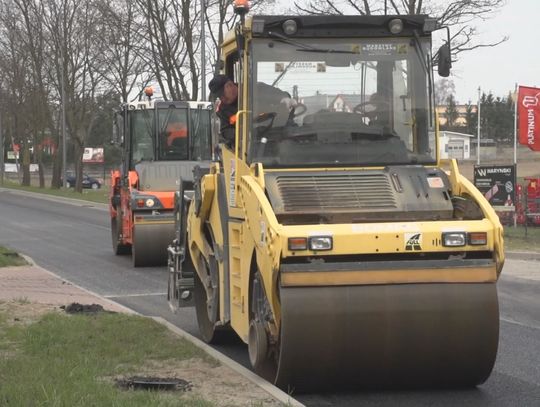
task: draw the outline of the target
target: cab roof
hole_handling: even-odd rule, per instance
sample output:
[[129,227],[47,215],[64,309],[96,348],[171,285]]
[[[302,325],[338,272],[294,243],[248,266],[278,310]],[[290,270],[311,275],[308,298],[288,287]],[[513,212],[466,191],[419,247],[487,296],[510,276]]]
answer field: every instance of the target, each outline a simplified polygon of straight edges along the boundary
[[177,107],[181,107],[185,104],[186,109],[188,107],[191,109],[198,109],[200,106],[204,109],[212,109],[213,107],[212,102],[200,101],[166,101],[157,99],[159,100],[144,100],[131,102],[124,104],[131,110],[137,110],[154,109],[154,107],[165,108],[172,104],[173,104]]
[[[283,31],[283,23],[288,20],[294,20],[299,28],[294,35],[287,35],[292,38],[318,38],[375,37],[413,37],[415,31],[420,36],[430,35],[430,31],[424,31],[424,24],[430,17],[426,15],[371,15],[367,16],[357,15],[307,15],[303,16],[293,15],[285,16],[281,15],[253,15],[246,18],[246,26],[251,32],[253,37],[269,37],[271,32],[286,35]],[[403,30],[398,34],[391,33],[389,29],[389,22],[395,19],[400,19],[403,23]],[[227,43],[234,40],[234,29],[227,33],[223,42]]]

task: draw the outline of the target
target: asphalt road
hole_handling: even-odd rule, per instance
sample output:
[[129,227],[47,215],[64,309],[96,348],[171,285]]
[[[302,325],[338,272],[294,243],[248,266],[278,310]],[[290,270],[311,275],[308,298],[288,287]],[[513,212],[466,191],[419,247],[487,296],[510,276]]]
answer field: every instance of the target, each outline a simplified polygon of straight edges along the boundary
[[[7,246],[32,257],[39,265],[70,281],[118,302],[146,315],[161,316],[190,333],[199,336],[193,309],[183,309],[177,314],[171,313],[166,302],[167,272],[165,267],[132,269],[130,256],[114,256],[111,248],[108,212],[101,206],[92,204],[70,204],[13,191],[0,189],[0,245]],[[474,389],[433,391],[395,391],[298,395],[297,399],[309,406],[434,406],[474,405],[479,406],[540,406],[540,279],[529,278],[540,266],[540,262],[530,261],[507,260],[499,285],[499,296],[501,315],[499,351],[494,371],[486,383]],[[232,339],[230,343],[216,348],[241,363],[247,366],[247,348],[238,340]]]

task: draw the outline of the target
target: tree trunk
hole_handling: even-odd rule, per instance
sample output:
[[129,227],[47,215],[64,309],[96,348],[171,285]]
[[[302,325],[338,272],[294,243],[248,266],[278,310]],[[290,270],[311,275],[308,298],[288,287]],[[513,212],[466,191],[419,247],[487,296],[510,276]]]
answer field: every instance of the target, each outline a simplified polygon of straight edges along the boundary
[[60,147],[55,150],[53,157],[53,166],[52,175],[51,188],[58,189],[62,186],[60,181],[62,172],[62,152],[61,147]]
[[82,159],[84,151],[84,145],[82,145],[77,141],[74,145],[74,155],[75,165],[76,183],[75,190],[80,193],[82,193],[83,166]]
[[23,174],[22,185],[25,186],[30,186],[31,184],[30,171],[30,152],[29,147],[26,142],[24,142],[23,153],[22,166]]
[[42,154],[43,154],[41,148],[40,148],[36,150],[38,164],[39,184],[39,188],[43,189],[45,187],[44,168]]

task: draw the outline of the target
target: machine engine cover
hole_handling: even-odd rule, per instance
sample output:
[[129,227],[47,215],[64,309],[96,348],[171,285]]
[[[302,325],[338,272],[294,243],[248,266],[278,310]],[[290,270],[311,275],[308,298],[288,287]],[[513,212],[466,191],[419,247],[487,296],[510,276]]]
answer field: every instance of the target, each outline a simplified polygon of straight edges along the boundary
[[139,189],[142,191],[152,191],[159,192],[176,191],[179,187],[178,183],[181,178],[189,187],[193,182],[193,170],[196,165],[201,165],[201,162],[195,161],[154,161],[150,162],[142,162],[137,164],[135,168],[139,178]]
[[278,220],[283,224],[354,223],[366,222],[442,220],[449,220],[453,218],[453,205],[451,199],[450,183],[446,174],[438,168],[428,168],[418,165],[390,166],[383,169],[330,171],[267,172],[265,176],[266,190]]

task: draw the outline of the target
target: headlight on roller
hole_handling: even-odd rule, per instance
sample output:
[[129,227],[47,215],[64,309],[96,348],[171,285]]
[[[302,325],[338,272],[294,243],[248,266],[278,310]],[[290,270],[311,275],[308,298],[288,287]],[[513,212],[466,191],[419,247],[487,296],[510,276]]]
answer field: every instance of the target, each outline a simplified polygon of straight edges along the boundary
[[333,246],[333,241],[332,237],[328,236],[313,236],[315,237],[310,237],[308,240],[309,245],[309,249],[313,251],[323,251],[332,250]]
[[465,246],[467,242],[467,234],[464,232],[447,232],[442,234],[442,242],[443,246],[450,247],[458,247]]
[[154,206],[155,204],[155,203],[154,199],[150,198],[148,198],[145,203],[146,207],[149,207],[150,208]]

